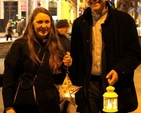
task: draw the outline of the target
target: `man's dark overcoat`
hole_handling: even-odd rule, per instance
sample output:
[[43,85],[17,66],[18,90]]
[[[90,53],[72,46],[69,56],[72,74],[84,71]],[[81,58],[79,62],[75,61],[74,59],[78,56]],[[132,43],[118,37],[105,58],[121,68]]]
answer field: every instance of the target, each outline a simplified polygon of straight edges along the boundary
[[[102,64],[102,69],[103,71],[101,79],[102,79],[103,91],[104,94],[106,88],[108,85],[106,78],[106,74],[112,70],[113,69],[118,73],[119,79],[114,85],[116,91],[119,97],[118,98],[118,107],[119,111],[125,110],[126,111],[132,111],[136,109],[138,105],[137,98],[134,85],[134,71],[139,64],[140,64],[141,58],[141,52],[138,40],[138,36],[134,20],[131,16],[123,12],[114,9],[109,6],[108,2],[107,1],[108,10],[108,14],[107,18],[103,24],[101,25],[102,31],[103,47]],[[83,88],[76,93],[76,102],[78,105],[77,111],[83,111],[83,113],[86,109],[86,101],[87,96],[88,82],[90,80],[90,76],[92,61],[92,57],[91,59],[92,53],[91,54],[92,48],[92,20],[91,9],[87,8],[82,16],[81,16],[74,21],[72,29],[71,46],[71,55],[73,60],[73,64],[71,68],[70,67],[71,72],[70,75],[72,82],[76,85],[83,86]]]

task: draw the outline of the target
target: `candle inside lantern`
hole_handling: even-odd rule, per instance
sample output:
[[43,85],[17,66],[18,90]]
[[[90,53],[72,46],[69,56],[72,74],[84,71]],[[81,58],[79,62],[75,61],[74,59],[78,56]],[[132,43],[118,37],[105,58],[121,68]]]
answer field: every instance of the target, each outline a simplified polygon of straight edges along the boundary
[[107,108],[105,109],[117,109],[117,99],[107,99],[107,107],[106,105]]
[[110,101],[110,99],[108,99],[108,102],[107,109],[112,109],[112,105]]
[[70,94],[68,93],[66,93],[65,96],[66,98],[70,98]]

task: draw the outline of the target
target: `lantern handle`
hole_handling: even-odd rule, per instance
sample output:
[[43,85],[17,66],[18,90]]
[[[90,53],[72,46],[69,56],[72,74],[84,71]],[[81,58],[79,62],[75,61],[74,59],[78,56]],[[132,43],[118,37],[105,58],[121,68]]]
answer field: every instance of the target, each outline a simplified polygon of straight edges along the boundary
[[66,74],[68,74],[69,73],[68,66],[66,68]]

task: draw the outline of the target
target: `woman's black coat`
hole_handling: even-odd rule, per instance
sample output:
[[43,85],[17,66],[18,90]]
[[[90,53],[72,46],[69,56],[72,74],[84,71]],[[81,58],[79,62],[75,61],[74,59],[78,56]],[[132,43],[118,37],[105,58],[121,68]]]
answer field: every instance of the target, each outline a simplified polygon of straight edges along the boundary
[[[33,75],[36,75],[37,71],[38,71],[39,65],[34,65],[29,57],[29,53],[26,39],[18,39],[14,41],[14,42],[4,61],[5,67],[3,79],[3,89],[2,91],[4,103],[4,108],[13,107],[13,101],[16,89],[19,76],[25,72],[30,73]],[[35,86],[36,90],[37,100],[39,104],[37,108],[36,106],[37,111],[32,111],[30,107],[26,109],[25,109],[23,105],[22,109],[20,108],[15,108],[20,111],[15,113],[21,113],[26,111],[26,113],[59,113],[59,94],[55,86],[54,85],[53,73],[52,72],[50,69],[48,59],[49,61],[49,53],[48,49],[46,49],[43,46],[35,44],[35,47],[37,51],[40,47],[41,48],[41,52],[39,54],[39,58],[41,59],[43,55],[43,54],[46,50],[46,55],[45,56],[43,65],[42,65],[40,70],[35,81]],[[24,96],[29,96],[27,95],[26,95]]]
[[[138,40],[138,37],[136,27],[133,18],[129,15],[125,13],[111,8],[107,2],[108,8],[108,15],[106,21],[101,25],[102,29],[103,48],[104,48],[102,60],[103,65],[102,66],[103,72],[102,77],[103,91],[104,94],[106,88],[108,85],[105,75],[113,69],[118,73],[119,78],[118,82],[116,82],[114,86],[118,95],[119,95],[118,100],[119,110],[123,110],[124,109],[127,111],[131,111],[136,109],[138,104],[134,85],[134,71],[141,61],[141,52]],[[73,63],[70,70],[71,71],[70,75],[72,82],[76,85],[83,86],[83,89],[82,89],[76,93],[76,102],[78,105],[78,111],[85,111],[85,104],[86,106],[85,99],[87,96],[88,82],[90,78],[91,67],[92,61],[91,55],[92,47],[91,43],[92,44],[91,40],[92,34],[92,20],[91,9],[87,8],[82,16],[81,16],[74,21],[72,29],[71,46],[71,54],[73,61]],[[84,90],[85,94],[80,91]]]

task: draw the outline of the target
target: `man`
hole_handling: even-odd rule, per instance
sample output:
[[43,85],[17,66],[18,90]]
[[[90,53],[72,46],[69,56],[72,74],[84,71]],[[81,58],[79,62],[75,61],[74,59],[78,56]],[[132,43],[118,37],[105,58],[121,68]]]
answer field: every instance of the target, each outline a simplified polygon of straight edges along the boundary
[[[60,40],[60,42],[62,46],[65,51],[65,52],[70,51],[70,39],[66,36],[68,36],[69,26],[69,24],[67,20],[66,19],[62,19],[58,21],[56,25],[58,36]],[[60,107],[61,113],[67,113],[67,109],[69,104],[69,101],[66,100],[60,104]],[[66,75],[64,74],[63,76],[59,76],[54,78],[55,79],[55,83],[58,84],[62,84]]]
[[57,30],[60,41],[65,51],[70,51],[70,39],[66,36],[69,34],[67,34],[69,30],[69,24],[67,20],[65,19],[61,19],[63,20],[59,20],[56,25]]
[[17,27],[18,36],[21,36],[22,35],[26,25],[25,26],[25,21],[26,20],[22,19],[18,22]]
[[136,27],[133,18],[129,15],[125,13],[112,8],[106,0],[88,0],[89,7],[85,10],[83,15],[79,17],[74,21],[72,29],[71,46],[71,54],[73,61],[72,67],[70,69],[70,76],[72,81],[74,85],[82,86],[82,89],[76,93],[76,103],[78,106],[77,111],[81,113],[102,113],[103,105],[103,98],[102,96],[106,90],[107,85],[112,85],[115,87],[115,91],[118,95],[118,113],[125,113],[130,112],[136,109],[138,105],[136,93],[133,79],[134,75],[134,71],[141,61],[141,53]]

